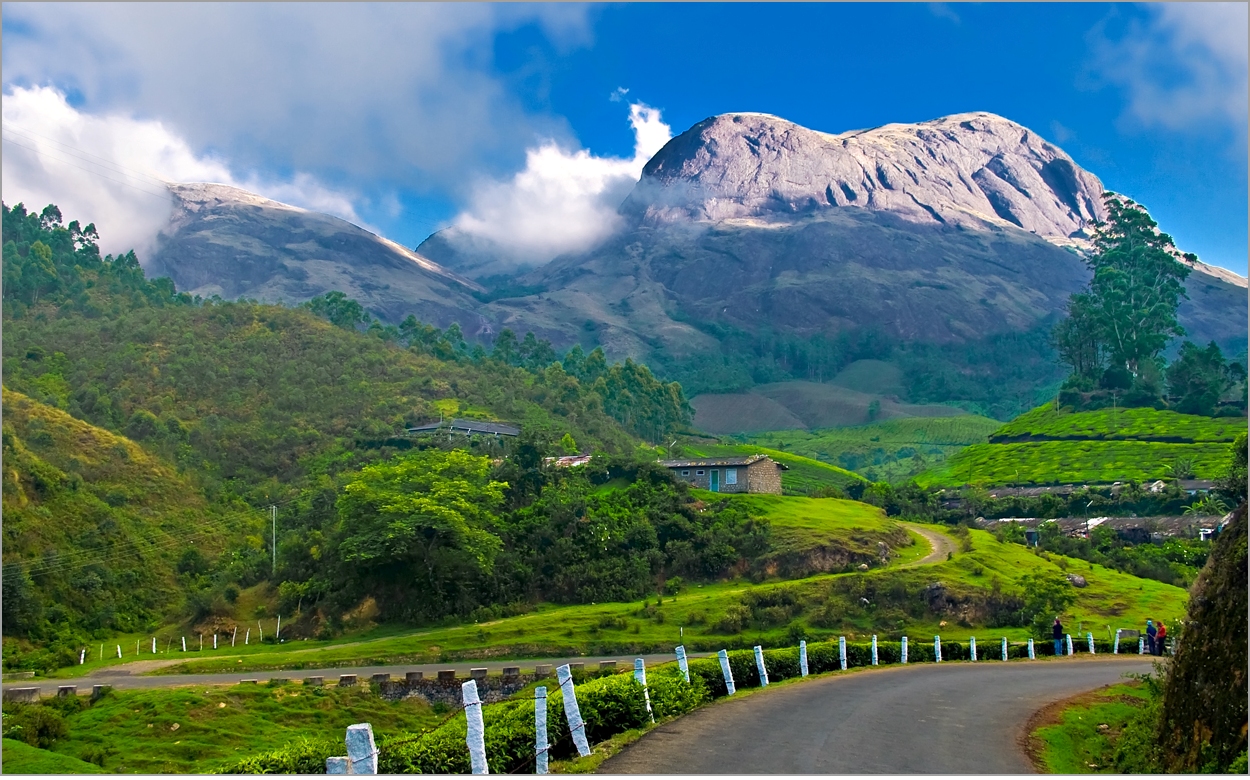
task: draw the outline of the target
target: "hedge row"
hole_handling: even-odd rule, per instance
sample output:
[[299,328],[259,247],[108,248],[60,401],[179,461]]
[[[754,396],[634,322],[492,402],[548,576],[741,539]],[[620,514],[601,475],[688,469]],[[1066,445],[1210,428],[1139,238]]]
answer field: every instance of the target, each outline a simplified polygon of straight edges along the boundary
[[[434,729],[419,735],[401,734],[379,739],[379,773],[388,774],[469,773],[471,769],[466,744],[466,722],[462,710]],[[579,681],[575,690],[590,744],[596,744],[627,730],[641,727],[649,723],[643,690],[629,671]],[[486,752],[490,773],[531,772],[535,755],[534,704],[530,697],[483,706]],[[689,660],[690,683],[686,684],[675,662],[648,671],[648,688],[656,720],[679,716],[728,693],[719,663],[715,657]],[[342,739],[304,740],[277,750],[246,758],[217,770],[225,774],[324,774],[326,758],[345,752]],[[548,735],[551,759],[573,758],[576,754],[567,725],[560,689],[553,678],[548,685]],[[798,647],[763,651],[770,683],[800,676]],[[735,684],[739,688],[759,687],[760,681],[753,650],[734,650],[727,653]],[[818,674],[841,669],[837,641],[808,644],[809,674]],[[871,644],[859,642],[846,644],[848,667],[871,666]],[[909,663],[923,663],[935,660],[932,639],[909,641]],[[943,661],[969,660],[969,643],[942,641]],[[899,663],[901,642],[878,643],[879,664]],[[1000,640],[989,639],[978,646],[978,659],[985,661],[1001,661]],[[1027,644],[1009,644],[1008,658],[1027,658]],[[1036,642],[1036,655],[1053,655],[1052,642]],[[1097,653],[1111,653],[1109,641],[1095,640]],[[1074,652],[1088,652],[1087,643],[1073,636]]]

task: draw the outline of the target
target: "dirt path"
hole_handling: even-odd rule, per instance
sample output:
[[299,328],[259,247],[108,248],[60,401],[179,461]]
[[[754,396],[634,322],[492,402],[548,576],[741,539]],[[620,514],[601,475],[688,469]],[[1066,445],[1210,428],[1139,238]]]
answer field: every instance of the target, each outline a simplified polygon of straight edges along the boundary
[[955,542],[941,532],[913,523],[903,522],[902,525],[924,537],[930,544],[932,552],[923,558],[903,565],[898,568],[908,568],[941,562],[947,560],[948,554],[953,554],[958,551]]

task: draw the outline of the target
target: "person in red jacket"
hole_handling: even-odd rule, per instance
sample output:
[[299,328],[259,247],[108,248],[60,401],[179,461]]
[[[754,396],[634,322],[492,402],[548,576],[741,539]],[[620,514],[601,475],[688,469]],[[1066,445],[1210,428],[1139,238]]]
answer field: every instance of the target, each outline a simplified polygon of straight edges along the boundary
[[1157,631],[1155,639],[1155,654],[1160,656],[1164,654],[1166,646],[1165,642],[1167,635],[1167,629],[1163,622],[1159,621],[1157,625]]

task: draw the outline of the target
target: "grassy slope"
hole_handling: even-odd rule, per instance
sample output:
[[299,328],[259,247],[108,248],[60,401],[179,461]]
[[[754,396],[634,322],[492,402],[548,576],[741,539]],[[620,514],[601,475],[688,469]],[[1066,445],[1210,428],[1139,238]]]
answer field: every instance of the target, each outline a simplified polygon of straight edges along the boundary
[[989,435],[1001,426],[1000,422],[974,414],[953,417],[904,418],[857,426],[809,431],[793,430],[765,432],[746,437],[750,443],[782,450],[856,471],[873,480],[895,481],[905,479],[941,463],[964,447],[986,441]]
[[[557,653],[618,653],[667,650],[679,643],[679,626],[684,628],[684,644],[689,648],[787,644],[788,624],[730,634],[719,633],[715,623],[749,590],[799,588],[806,611],[818,609],[824,588],[835,578],[858,577],[894,578],[908,593],[917,593],[936,580],[958,593],[986,592],[996,583],[1006,591],[1016,590],[1023,575],[1038,572],[1063,573],[1060,563],[1088,578],[1089,586],[1077,592],[1077,601],[1065,616],[1065,623],[1105,639],[1106,627],[1133,627],[1144,623],[1147,616],[1168,620],[1183,616],[1187,597],[1185,590],[1072,559],[1043,559],[1021,545],[999,543],[987,532],[972,531],[973,549],[938,564],[899,570],[896,564],[879,572],[826,575],[761,585],[733,582],[694,588],[645,611],[638,602],[558,607],[546,606],[535,612],[479,625],[448,626],[367,641],[329,645],[302,641],[299,648],[252,647],[245,653],[221,651],[215,657],[192,661],[163,670],[167,672],[216,672],[247,669],[312,668],[324,664],[345,666],[390,663],[436,662],[441,658],[534,658]],[[953,640],[975,635],[1023,639],[1029,634],[1022,628],[957,627],[953,622],[940,629],[938,617],[908,620],[904,625],[883,625],[868,614],[850,615],[838,630],[807,629],[809,638],[876,632],[893,635],[905,631],[927,636],[940,632]]]
[[[116,613],[114,628],[137,630],[144,623],[162,616],[181,597],[175,583],[174,567],[180,554],[193,546],[207,553],[219,549],[232,529],[238,533],[258,518],[209,506],[195,486],[134,442],[7,389],[3,391],[5,469],[3,474],[4,564],[19,560],[38,566],[54,551],[70,555],[45,561],[54,568],[33,577],[45,603],[91,615],[106,604]],[[104,561],[102,565],[69,566],[86,561]]]
[[0,766],[0,771],[6,774],[85,774],[103,773],[105,770],[98,766],[61,753],[37,748],[13,739],[5,738],[2,745],[3,751],[3,762]]
[[63,772],[77,772],[74,757],[102,749],[111,753],[104,760],[104,770],[114,773],[203,773],[229,761],[302,738],[342,738],[348,724],[370,722],[378,735],[421,730],[435,725],[442,719],[417,698],[392,703],[376,695],[366,686],[344,689],[333,687],[308,688],[296,683],[285,685],[200,686],[159,690],[116,691],[68,719],[69,736],[53,744],[52,751],[35,756],[8,752],[9,740],[5,740],[5,773],[38,772],[27,761],[52,761],[57,753],[66,756]]
[[722,457],[726,456],[764,454],[789,467],[782,475],[783,490],[788,494],[807,494],[820,488],[832,486],[842,488],[852,483],[864,480],[858,474],[811,458],[757,445],[698,444],[684,448],[687,457]]
[[[823,498],[791,497],[755,494],[735,496],[731,500],[746,504],[753,509],[753,513],[768,518],[771,524],[775,549],[779,552],[797,551],[827,545],[839,545],[871,554],[875,549],[875,539],[897,533],[902,526],[885,516],[879,508],[855,501]],[[696,495],[705,500],[723,499],[725,494],[714,494],[703,491],[695,491]],[[916,545],[907,551],[923,550],[925,545]]]
[[[1044,770],[1053,774],[1080,774],[1112,771],[1111,753],[1114,748],[1113,740],[1146,698],[1138,683],[1111,686],[1076,698],[1058,714],[1058,722],[1038,728],[1029,736]],[[1099,725],[1106,725],[1108,729],[1100,730]]]
[[[1027,484],[1051,484],[1153,480],[1168,477],[1168,467],[1180,459],[1192,460],[1195,478],[1216,479],[1227,470],[1228,446],[1246,427],[1245,419],[1205,418],[1150,409],[1106,410],[1057,415],[1048,403],[1019,417],[995,432],[991,439],[1027,437],[1068,439],[975,444],[961,451],[941,466],[921,474],[916,480],[924,486],[951,486],[974,483],[990,485]],[[1163,438],[1178,438],[1184,441],[1159,441]]]

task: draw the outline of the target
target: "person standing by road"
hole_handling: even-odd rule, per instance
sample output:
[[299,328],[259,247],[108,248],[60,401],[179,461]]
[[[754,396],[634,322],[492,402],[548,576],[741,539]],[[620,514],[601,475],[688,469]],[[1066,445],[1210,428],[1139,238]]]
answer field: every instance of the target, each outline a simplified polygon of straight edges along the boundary
[[1165,653],[1167,632],[1166,626],[1160,620],[1157,625],[1157,630],[1155,640],[1155,655],[1161,656]]
[[1146,640],[1148,653],[1152,655],[1156,654],[1156,640],[1157,630],[1152,620],[1148,618],[1146,622]]
[[1058,616],[1056,616],[1052,629],[1052,636],[1054,644],[1054,656],[1064,656],[1063,645],[1063,637],[1064,639],[1063,627]]

